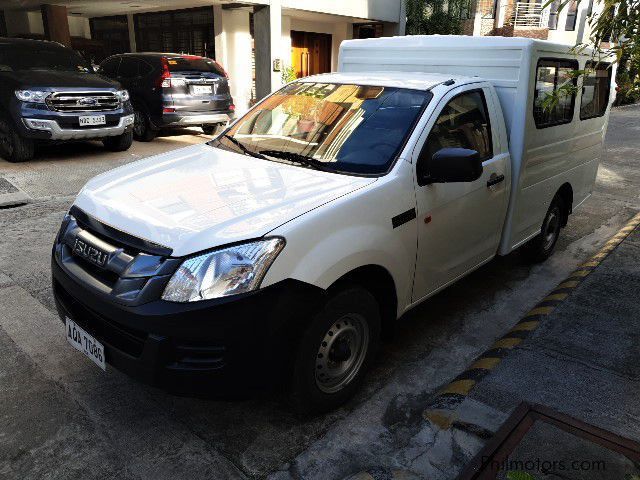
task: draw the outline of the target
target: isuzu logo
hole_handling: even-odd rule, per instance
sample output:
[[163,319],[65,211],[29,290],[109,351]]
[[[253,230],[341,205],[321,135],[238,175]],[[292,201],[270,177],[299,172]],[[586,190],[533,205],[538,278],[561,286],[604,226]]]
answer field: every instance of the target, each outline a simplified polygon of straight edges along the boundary
[[83,97],[78,100],[78,104],[84,106],[93,106],[97,104],[97,99],[96,99],[92,97]]
[[109,255],[96,247],[76,237],[73,249],[74,254],[75,254],[100,267],[104,267],[106,263]]

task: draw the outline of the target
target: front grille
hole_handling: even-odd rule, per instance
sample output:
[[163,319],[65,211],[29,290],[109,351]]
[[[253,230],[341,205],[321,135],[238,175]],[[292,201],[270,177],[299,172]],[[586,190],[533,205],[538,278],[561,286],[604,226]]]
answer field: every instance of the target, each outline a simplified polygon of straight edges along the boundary
[[84,112],[109,111],[117,109],[120,105],[120,101],[114,92],[56,92],[47,97],[46,102],[50,109],[63,112]]

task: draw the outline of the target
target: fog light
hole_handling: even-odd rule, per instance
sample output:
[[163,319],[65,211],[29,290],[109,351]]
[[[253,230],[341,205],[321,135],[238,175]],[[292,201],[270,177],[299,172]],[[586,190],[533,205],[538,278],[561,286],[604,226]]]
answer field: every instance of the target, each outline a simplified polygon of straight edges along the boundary
[[134,122],[134,115],[128,115],[124,117],[123,118],[123,124],[125,127],[133,124]]
[[51,121],[46,120],[30,119],[25,119],[25,122],[28,127],[32,129],[39,130],[46,130],[48,131],[52,129],[51,126]]

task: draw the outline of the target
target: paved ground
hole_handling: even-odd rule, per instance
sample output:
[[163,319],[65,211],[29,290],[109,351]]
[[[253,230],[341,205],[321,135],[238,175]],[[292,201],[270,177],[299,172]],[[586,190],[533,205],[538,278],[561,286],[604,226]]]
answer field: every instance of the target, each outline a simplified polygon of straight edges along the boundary
[[[0,173],[36,199],[31,205],[0,211],[0,403],[0,478],[265,478],[340,478],[371,467],[391,468],[407,464],[393,456],[401,447],[415,445],[415,450],[403,450],[410,458],[422,459],[436,478],[449,478],[482,444],[481,438],[454,428],[449,435],[430,435],[421,414],[428,399],[513,325],[532,306],[621,227],[640,207],[640,171],[635,164],[640,143],[640,107],[617,109],[612,116],[606,158],[600,169],[595,194],[570,220],[555,255],[543,265],[531,267],[517,254],[496,260],[420,306],[402,320],[394,343],[386,345],[363,391],[345,407],[326,416],[302,420],[293,416],[274,398],[258,398],[242,402],[206,401],[175,397],[137,383],[110,368],[105,374],[67,345],[50,297],[48,271],[50,246],[62,216],[80,187],[91,175],[145,155],[204,140],[204,137],[175,136],[148,144],[137,144],[125,155],[106,154],[91,146],[79,146],[46,152],[34,163],[15,166],[0,160]],[[478,400],[474,423],[488,426],[501,422],[507,411]],[[69,149],[81,154],[68,160]],[[568,392],[578,399],[581,391]]]

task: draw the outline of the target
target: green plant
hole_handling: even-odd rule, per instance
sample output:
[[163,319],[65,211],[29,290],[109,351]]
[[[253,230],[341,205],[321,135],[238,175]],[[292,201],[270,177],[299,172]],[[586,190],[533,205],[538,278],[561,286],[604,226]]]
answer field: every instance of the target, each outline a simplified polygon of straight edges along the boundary
[[510,471],[506,473],[506,478],[509,480],[536,480],[534,476],[528,473],[519,471]]
[[296,72],[292,66],[284,66],[284,67],[281,72],[281,79],[283,84],[286,84],[295,81],[297,78]]
[[462,33],[462,21],[470,17],[471,4],[469,0],[405,0],[407,18],[406,31],[407,35],[430,34],[458,34]]

